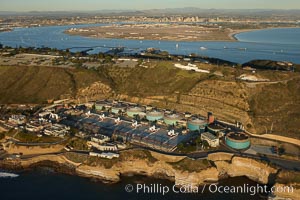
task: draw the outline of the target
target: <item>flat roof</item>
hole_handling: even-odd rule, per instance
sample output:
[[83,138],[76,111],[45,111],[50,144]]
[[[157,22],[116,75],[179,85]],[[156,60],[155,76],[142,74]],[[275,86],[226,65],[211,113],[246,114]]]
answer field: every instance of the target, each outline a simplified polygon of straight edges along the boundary
[[217,137],[211,133],[207,132],[203,132],[205,133],[200,134],[210,139],[211,140],[219,139]]
[[87,117],[82,115],[80,120],[76,124],[76,126],[85,128],[89,130],[99,130],[99,133],[105,135],[110,136],[114,133],[120,136],[125,137],[129,139],[129,141],[133,142],[139,145],[143,145],[158,149],[162,149],[170,151],[174,150],[179,143],[190,138],[193,135],[191,134],[182,135],[181,133],[176,136],[172,137],[168,136],[168,131],[165,127],[160,127],[160,129],[155,132],[152,132],[149,130],[150,126],[140,124],[137,128],[132,127],[132,122],[120,120],[122,122],[116,123],[114,118],[110,118],[106,117],[101,121],[99,117],[95,116],[91,116]]

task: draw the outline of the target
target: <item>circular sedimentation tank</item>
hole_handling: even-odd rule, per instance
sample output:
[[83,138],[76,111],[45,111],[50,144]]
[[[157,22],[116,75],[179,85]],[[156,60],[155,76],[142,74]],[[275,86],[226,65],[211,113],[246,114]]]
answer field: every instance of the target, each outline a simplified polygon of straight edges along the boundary
[[181,118],[178,114],[168,114],[170,115],[165,115],[164,118],[164,122],[168,125],[176,125],[177,123]]
[[221,131],[224,131],[226,128],[218,124],[210,124],[207,126],[208,132],[213,133],[217,133]]
[[162,119],[164,115],[164,113],[159,111],[149,111],[151,112],[147,112],[146,117],[148,121],[153,121],[151,122],[156,121]]
[[107,109],[105,108],[109,106],[109,104],[108,103],[102,102],[96,102],[95,105],[95,109],[98,110],[98,111],[103,109],[103,108]]
[[128,108],[126,112],[127,116],[134,118],[135,115],[139,115],[141,116],[145,115],[144,109],[140,107],[130,107],[132,108]]
[[250,140],[249,136],[242,132],[231,132],[227,134],[225,138],[226,145],[234,149],[241,150],[246,149],[250,147]]
[[197,118],[194,118],[194,119],[189,120],[187,124],[189,130],[192,131],[197,131],[204,132],[206,125],[207,127],[207,122],[208,121]]
[[111,112],[115,114],[118,114],[120,110],[123,111],[125,110],[125,107],[121,106],[114,106],[111,108]]

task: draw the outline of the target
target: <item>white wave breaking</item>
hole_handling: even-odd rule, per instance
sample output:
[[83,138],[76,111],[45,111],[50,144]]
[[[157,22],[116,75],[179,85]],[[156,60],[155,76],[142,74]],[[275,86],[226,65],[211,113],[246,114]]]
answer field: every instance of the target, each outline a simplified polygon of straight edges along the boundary
[[0,172],[0,178],[15,178],[19,176],[20,175],[12,173],[4,172]]

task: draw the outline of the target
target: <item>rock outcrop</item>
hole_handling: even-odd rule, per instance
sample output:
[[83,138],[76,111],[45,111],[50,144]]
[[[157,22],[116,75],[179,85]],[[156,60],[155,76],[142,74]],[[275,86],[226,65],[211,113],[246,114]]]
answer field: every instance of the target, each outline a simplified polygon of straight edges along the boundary
[[97,100],[106,98],[110,96],[112,91],[111,87],[110,86],[105,84],[100,81],[93,83],[87,87],[79,89],[76,96],[78,100],[79,99],[85,101],[86,99],[84,98],[88,98],[90,100]]
[[[119,160],[98,160],[97,163],[89,164],[85,162],[80,163],[72,161],[68,158],[62,155],[51,155],[39,156],[29,159],[14,161],[0,161],[1,166],[9,164],[12,166],[20,166],[20,168],[27,168],[38,163],[45,161],[49,161],[68,166],[74,169],[75,173],[81,176],[88,177],[95,177],[107,182],[119,182],[121,175],[128,174],[132,174],[145,175],[151,177],[159,177],[168,179],[173,181],[178,185],[200,185],[206,182],[216,182],[224,175],[231,177],[243,176],[262,184],[267,184],[270,176],[277,173],[277,169],[253,159],[237,157],[227,153],[220,153],[210,154],[208,159],[212,164],[198,160],[192,160],[186,157],[162,155],[157,153],[147,154],[151,159],[146,158],[130,157],[123,158]],[[156,157],[152,157],[153,154]]]
[[213,167],[202,170],[200,173],[193,172],[191,173],[186,171],[182,172],[180,171],[175,174],[175,184],[178,185],[187,185],[198,186],[203,184],[206,182],[217,182],[219,179],[219,173],[217,169]]
[[107,169],[103,168],[99,169],[99,167],[93,167],[85,165],[82,165],[76,168],[76,170],[77,174],[86,177],[95,177],[105,181],[112,182],[116,182],[120,181],[120,174],[116,171],[110,170],[112,169]]
[[252,180],[263,184],[268,184],[270,175],[275,174],[277,173],[277,169],[276,169],[265,164],[252,159],[239,157],[234,157],[231,161],[230,163],[225,161],[216,161],[215,164],[216,165],[219,172],[224,173],[225,173],[231,177],[243,176],[247,176],[248,178]]
[[193,172],[183,171],[178,169],[174,169],[170,164],[164,161],[157,161],[151,164],[143,160],[133,160],[119,163],[108,169],[102,166],[90,167],[92,166],[83,165],[79,166],[76,170],[80,175],[88,177],[96,177],[106,181],[110,181],[115,182],[120,180],[120,175],[125,174],[134,174],[143,175],[151,177],[162,177],[174,181],[178,185],[200,185],[208,181],[218,181],[218,177],[219,175],[218,170],[214,167],[209,167],[198,172]]
[[295,200],[299,200],[300,198],[300,192],[299,187],[300,189],[300,185],[299,183],[295,183],[288,185],[276,183],[273,188],[276,189],[273,191],[275,191],[274,193],[278,199]]

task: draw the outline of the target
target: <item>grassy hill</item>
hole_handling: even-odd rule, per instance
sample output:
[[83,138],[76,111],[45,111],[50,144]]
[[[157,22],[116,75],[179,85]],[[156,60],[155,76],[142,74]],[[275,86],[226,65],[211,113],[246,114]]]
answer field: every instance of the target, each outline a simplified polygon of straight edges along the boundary
[[250,106],[253,113],[251,114],[255,127],[259,133],[263,133],[267,131],[270,132],[272,128],[274,133],[283,135],[287,136],[296,137],[300,138],[300,78],[296,78],[285,83],[280,83],[267,85],[263,87],[259,87],[256,92],[249,100]]
[[268,60],[253,60],[249,62],[248,62],[242,65],[245,66],[251,66],[252,68],[268,70],[276,70],[289,71],[293,70],[299,72],[300,66],[299,64],[294,64],[291,66],[287,65],[287,63],[283,62],[279,62]]
[[[96,70],[61,68],[50,67],[22,66],[15,67],[9,66],[0,66],[0,103],[40,103],[45,102],[49,99],[57,99],[64,95],[75,97],[92,97],[99,90],[104,88],[100,85],[90,86],[97,82],[101,82],[111,89],[108,95],[114,98],[120,95],[130,101],[135,101],[139,103],[150,103],[159,106],[169,107],[181,111],[188,111],[204,115],[208,110],[214,112],[217,117],[230,121],[239,120],[251,131],[261,133],[270,132],[272,126],[272,133],[299,138],[300,122],[300,82],[299,73],[268,71],[258,71],[257,75],[270,79],[273,83],[263,83],[259,84],[237,81],[236,77],[245,72],[240,69],[211,66],[211,71],[222,71],[225,77],[216,76],[212,74],[198,73],[178,69],[173,67],[173,63],[166,61],[161,62],[155,61],[147,67],[128,67],[106,66],[101,67]],[[153,96],[159,96],[163,98],[153,100]],[[79,94],[84,88],[85,94]],[[277,82],[277,80],[287,80]]]
[[68,69],[48,67],[40,67],[36,66],[24,67],[0,66],[0,103],[39,103],[44,102],[49,99],[56,99],[63,95],[67,94],[71,95],[75,95],[78,88],[86,87],[94,82],[102,79],[98,74],[88,70]]
[[172,62],[158,62],[155,66],[147,68],[140,67],[132,68],[124,68],[116,67],[104,68],[100,69],[111,81],[114,90],[119,93],[131,95],[135,95],[143,97],[154,95],[171,95],[175,92],[187,92],[191,90],[195,85],[195,84],[203,79],[208,79],[208,74],[197,73],[190,71],[186,71],[174,68]]

